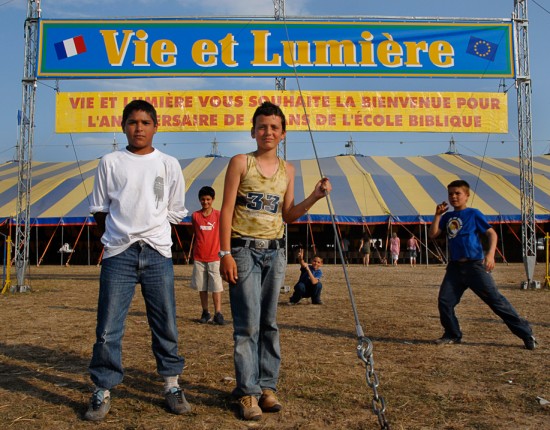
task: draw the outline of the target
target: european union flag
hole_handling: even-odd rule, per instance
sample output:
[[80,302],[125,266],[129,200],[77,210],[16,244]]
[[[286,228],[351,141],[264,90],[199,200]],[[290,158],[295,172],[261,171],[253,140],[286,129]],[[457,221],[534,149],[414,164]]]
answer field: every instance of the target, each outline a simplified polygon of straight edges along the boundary
[[476,56],[490,61],[494,61],[497,52],[498,44],[472,36],[471,36],[466,52]]

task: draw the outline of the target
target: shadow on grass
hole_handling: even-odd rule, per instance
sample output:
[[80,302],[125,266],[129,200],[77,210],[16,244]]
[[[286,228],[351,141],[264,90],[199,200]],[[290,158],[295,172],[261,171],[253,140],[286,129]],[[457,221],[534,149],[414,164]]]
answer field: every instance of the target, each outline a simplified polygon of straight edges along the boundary
[[[458,348],[465,347],[494,347],[517,348],[523,348],[523,342],[518,338],[518,344],[510,344],[491,342],[484,342],[478,340],[474,342],[470,341],[464,341],[459,345],[437,345],[434,343],[435,339],[418,339],[410,338],[388,337],[367,336],[372,342],[400,344],[421,345],[430,345],[435,348],[448,347]],[[304,333],[320,334],[325,336],[349,338],[357,340],[357,336],[350,333],[329,328],[311,327],[302,325],[288,324],[279,324],[279,327],[286,330],[292,330]],[[500,321],[488,320],[487,322],[495,322],[500,323]],[[502,322],[504,331],[506,328]]]
[[[76,417],[81,419],[87,407],[88,397],[91,393],[92,383],[81,382],[82,374],[88,367],[90,359],[62,351],[29,344],[7,345],[0,342],[0,354],[2,358],[0,365],[0,388],[8,392],[21,394],[54,405],[63,405],[72,409]],[[119,385],[113,392],[116,399],[148,403],[166,410],[162,393],[162,378],[155,373],[133,367],[125,368],[124,383]],[[191,404],[198,403],[222,409],[235,409],[230,392],[198,384],[182,384],[187,399]],[[75,391],[83,401],[74,401],[75,396],[64,394],[67,390]]]

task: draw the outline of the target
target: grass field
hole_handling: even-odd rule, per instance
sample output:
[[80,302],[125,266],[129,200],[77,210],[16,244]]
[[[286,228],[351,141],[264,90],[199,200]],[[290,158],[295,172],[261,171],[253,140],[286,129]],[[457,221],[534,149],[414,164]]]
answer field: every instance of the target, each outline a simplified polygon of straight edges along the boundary
[[[324,306],[315,306],[303,301],[295,306],[287,306],[289,294],[280,294],[279,320],[283,361],[278,393],[285,409],[278,414],[265,414],[261,421],[251,423],[240,420],[230,393],[234,386],[232,326],[201,325],[198,294],[188,288],[192,266],[176,266],[178,315],[181,345],[186,364],[181,381],[194,412],[187,416],[173,416],[164,409],[161,379],[157,376],[150,346],[150,336],[139,288],[128,317],[124,345],[124,363],[126,370],[124,382],[113,390],[112,409],[103,423],[97,424],[82,421],[91,390],[87,370],[94,338],[99,268],[48,266],[31,269],[30,281],[33,292],[0,295],[2,326],[0,337],[0,426],[9,429],[347,429],[375,429],[380,427],[371,409],[372,391],[366,384],[366,368],[356,355],[356,325],[342,267],[324,265]],[[498,264],[494,274],[497,284],[523,317],[529,318],[541,347],[530,352],[476,296],[468,290],[457,310],[464,334],[462,345],[436,346],[431,342],[442,335],[437,312],[437,290],[444,273],[444,266],[349,266],[348,272],[361,328],[374,343],[374,368],[380,380],[378,391],[386,400],[386,416],[393,429],[452,429],[457,430],[550,429],[550,406],[542,406],[536,397],[550,400],[550,289],[520,290],[520,283],[526,278],[523,264]],[[289,265],[286,284],[292,286],[298,275],[298,265]],[[231,321],[227,291],[222,298],[226,319]],[[537,265],[535,279],[544,281],[544,266]]]

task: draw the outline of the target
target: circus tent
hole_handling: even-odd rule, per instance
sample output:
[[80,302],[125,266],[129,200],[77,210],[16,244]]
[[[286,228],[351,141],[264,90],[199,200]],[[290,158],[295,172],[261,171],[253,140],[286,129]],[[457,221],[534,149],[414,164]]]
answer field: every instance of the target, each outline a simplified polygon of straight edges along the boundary
[[[469,203],[486,214],[491,222],[521,223],[519,164],[517,158],[487,158],[450,154],[441,154],[432,156],[396,157],[350,155],[321,158],[318,165],[316,160],[297,160],[292,162],[296,168],[295,191],[296,201],[301,201],[313,188],[320,176],[319,167],[324,175],[330,178],[333,185],[330,201],[337,222],[345,224],[377,224],[391,221],[395,223],[423,223],[431,221],[436,204],[446,199],[446,185],[454,179],[465,179],[470,183],[472,190]],[[94,222],[87,211],[98,160],[74,162],[32,162],[31,225],[41,226],[54,225],[80,225]],[[229,159],[225,157],[204,157],[192,159],[181,159],[180,163],[186,182],[187,207],[190,213],[200,208],[197,195],[201,186],[210,185],[219,193],[214,206],[220,207],[225,173]],[[537,224],[550,221],[550,156],[536,156],[533,162],[535,194],[535,214]],[[18,163],[12,162],[0,165],[0,221],[14,220],[16,211],[18,172]],[[331,222],[328,202],[321,201],[311,209],[309,216],[302,217],[298,222],[326,223]],[[189,216],[182,223],[190,223]]]

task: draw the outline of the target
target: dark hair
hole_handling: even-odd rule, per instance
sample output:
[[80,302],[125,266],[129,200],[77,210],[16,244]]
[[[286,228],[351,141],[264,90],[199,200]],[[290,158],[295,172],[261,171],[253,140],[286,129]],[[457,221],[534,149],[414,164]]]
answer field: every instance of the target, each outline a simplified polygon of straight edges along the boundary
[[212,187],[208,186],[203,186],[199,191],[198,195],[199,199],[203,196],[209,196],[213,198],[214,200],[215,196],[215,191]]
[[312,258],[312,260],[316,258],[318,258],[322,261],[320,262],[323,262],[323,257],[319,256],[321,255],[315,254]]
[[155,126],[158,126],[157,113],[153,105],[148,102],[144,100],[133,100],[125,106],[123,111],[122,122],[122,127],[124,128],[126,122],[131,113],[135,111],[143,111],[150,115],[152,119]]
[[453,181],[449,184],[448,184],[447,188],[463,187],[467,189],[468,191],[470,188],[470,186],[468,182],[464,180],[457,180]]
[[268,101],[264,101],[260,106],[258,106],[253,115],[252,122],[252,126],[255,127],[256,118],[260,115],[269,116],[275,115],[281,117],[282,129],[284,131],[286,131],[286,119],[282,109],[278,106]]

